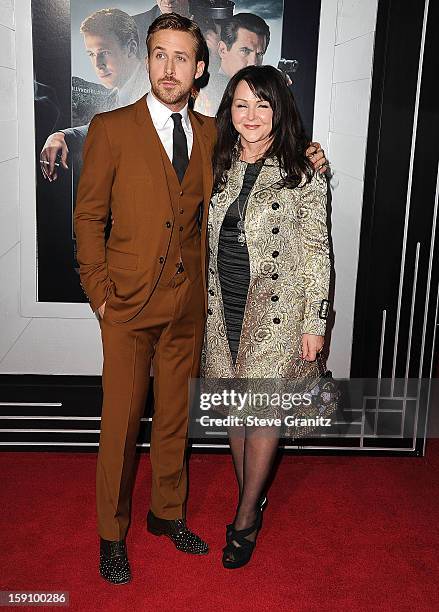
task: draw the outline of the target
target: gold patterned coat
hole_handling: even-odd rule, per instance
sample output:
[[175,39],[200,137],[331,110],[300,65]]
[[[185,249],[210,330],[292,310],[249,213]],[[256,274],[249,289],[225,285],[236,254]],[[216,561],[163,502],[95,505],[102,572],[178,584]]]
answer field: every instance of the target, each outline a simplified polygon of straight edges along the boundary
[[280,168],[276,159],[268,159],[264,164],[249,195],[245,218],[245,230],[250,266],[250,280],[236,363],[234,367],[227,339],[217,261],[220,230],[228,208],[238,196],[241,189],[247,164],[238,160],[229,171],[225,189],[211,198],[208,219],[209,265],[208,278],[208,311],[202,359],[202,375],[206,378],[293,378],[317,375],[317,362],[304,362],[300,357],[302,333],[324,335],[326,320],[319,316],[321,304],[328,296],[330,269],[329,247],[326,217],[326,201],[327,187],[325,178],[316,173],[311,182],[293,189],[279,188]]

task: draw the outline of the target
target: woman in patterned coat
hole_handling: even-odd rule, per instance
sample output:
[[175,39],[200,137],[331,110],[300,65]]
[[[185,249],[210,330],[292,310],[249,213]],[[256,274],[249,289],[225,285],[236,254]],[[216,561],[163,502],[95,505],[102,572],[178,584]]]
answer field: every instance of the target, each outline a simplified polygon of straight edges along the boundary
[[[313,167],[305,153],[308,145],[292,95],[281,72],[270,66],[250,66],[239,71],[229,82],[217,114],[218,138],[214,157],[215,191],[211,201],[208,225],[210,259],[209,263],[208,312],[202,362],[202,374],[205,378],[252,379],[290,379],[317,374],[316,354],[322,349],[327,315],[330,266],[326,213],[326,180]],[[250,559],[261,522],[261,514],[265,499],[262,493],[278,447],[278,437],[273,435],[273,428],[263,436],[261,428],[244,425],[229,429],[229,438],[239,489],[239,502],[234,522],[227,526],[227,544],[224,549],[223,564],[226,568],[241,567]]]

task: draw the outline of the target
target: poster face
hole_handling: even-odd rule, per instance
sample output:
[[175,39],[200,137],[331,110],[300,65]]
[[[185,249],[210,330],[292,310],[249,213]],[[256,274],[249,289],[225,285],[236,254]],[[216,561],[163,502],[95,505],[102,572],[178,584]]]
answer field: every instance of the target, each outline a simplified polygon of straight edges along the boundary
[[[34,80],[37,244],[37,302],[79,303],[87,300],[80,287],[72,222],[76,193],[81,170],[83,145],[90,121],[96,113],[105,112],[133,103],[150,90],[145,60],[147,31],[150,25],[160,14],[173,11],[186,15],[198,23],[205,37],[209,54],[209,70],[198,82],[193,101],[194,109],[209,116],[215,115],[227,82],[239,69],[247,65],[266,64],[277,66],[288,74],[299,103],[307,109],[306,127],[311,131],[314,96],[320,8],[320,0],[306,2],[313,10],[303,8],[301,0],[290,0],[286,4],[294,16],[292,27],[297,29],[297,40],[301,41],[300,32],[310,33],[301,43],[292,48],[283,0],[154,0],[116,0],[110,4],[105,0],[31,0]],[[301,91],[300,64],[299,55],[309,62]],[[44,179],[45,170],[54,158],[56,164],[53,180]]]

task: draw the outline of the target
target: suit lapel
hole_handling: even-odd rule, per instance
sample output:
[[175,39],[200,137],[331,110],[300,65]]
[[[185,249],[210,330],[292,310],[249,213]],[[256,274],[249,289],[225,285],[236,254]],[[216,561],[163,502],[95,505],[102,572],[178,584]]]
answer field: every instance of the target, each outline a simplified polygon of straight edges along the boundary
[[208,146],[208,141],[209,137],[202,128],[202,121],[191,111],[189,111],[189,115],[193,131],[197,138],[200,148],[202,159],[204,209],[206,210],[210,201],[213,185],[213,179],[212,162],[210,154],[210,146]]
[[213,177],[212,162],[210,153],[211,147],[208,143],[208,136],[202,128],[202,120],[189,110],[189,115],[194,134],[199,144],[202,160],[203,184],[203,205],[201,229],[201,262],[204,291],[204,302],[205,312],[207,312],[207,265],[208,259],[207,236],[207,224],[209,205],[212,193],[213,185]]
[[138,136],[139,138],[139,152],[138,150],[139,163],[144,165],[146,172],[150,174],[152,178],[154,189],[155,199],[159,202],[162,195],[169,202],[169,188],[161,152],[162,145],[153,123],[151,117],[146,101],[146,96],[144,96],[135,103],[136,121],[139,126]]
[[[164,189],[168,194],[167,181],[161,153],[161,143],[152,121],[146,101],[146,96],[144,96],[135,103],[135,111],[136,121],[139,126],[139,134],[140,142],[139,159],[146,165],[154,180],[154,185],[157,190]],[[202,121],[190,110],[189,115],[193,131],[199,144],[202,160],[203,184],[203,192],[204,210],[207,211],[211,196],[213,185],[213,179],[212,162],[210,152],[209,136],[205,132],[202,127]]]

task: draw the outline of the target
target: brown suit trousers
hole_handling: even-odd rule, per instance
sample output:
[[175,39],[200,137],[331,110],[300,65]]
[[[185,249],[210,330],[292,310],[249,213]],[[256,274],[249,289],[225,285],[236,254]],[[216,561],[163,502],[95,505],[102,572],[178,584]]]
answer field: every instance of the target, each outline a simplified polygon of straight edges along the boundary
[[175,276],[169,284],[157,286],[147,306],[132,320],[122,325],[114,324],[102,317],[101,328],[104,351],[104,364],[103,377],[104,397],[97,471],[97,504],[99,533],[104,539],[119,540],[124,538],[128,527],[133,483],[136,441],[148,391],[150,366],[152,361],[154,374],[154,413],[152,425],[150,456],[152,468],[151,509],[160,518],[173,519],[183,517],[187,488],[186,462],[185,457],[188,421],[188,379],[198,376],[200,354],[204,327],[204,298],[201,274],[192,284],[184,272]]

